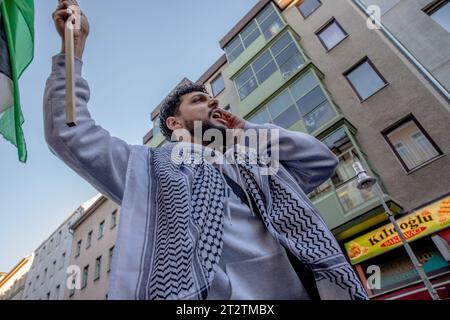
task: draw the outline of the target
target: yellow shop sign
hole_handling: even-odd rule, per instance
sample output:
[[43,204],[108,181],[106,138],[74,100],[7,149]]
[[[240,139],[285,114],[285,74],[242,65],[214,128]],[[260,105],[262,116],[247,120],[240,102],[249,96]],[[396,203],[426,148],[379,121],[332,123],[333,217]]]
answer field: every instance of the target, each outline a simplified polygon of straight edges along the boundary
[[[399,219],[397,222],[403,234],[408,241],[413,241],[443,229],[450,226],[450,196],[425,207]],[[349,242],[344,245],[352,264],[356,264],[385,252],[401,246],[400,238],[394,228],[392,224],[388,224]]]

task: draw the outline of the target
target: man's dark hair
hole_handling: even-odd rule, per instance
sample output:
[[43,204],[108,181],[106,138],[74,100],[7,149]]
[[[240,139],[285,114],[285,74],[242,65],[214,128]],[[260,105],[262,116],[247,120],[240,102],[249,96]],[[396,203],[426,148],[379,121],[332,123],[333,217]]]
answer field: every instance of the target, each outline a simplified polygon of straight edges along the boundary
[[166,98],[162,104],[160,111],[160,124],[159,122],[160,129],[165,138],[170,141],[173,131],[167,127],[166,123],[167,117],[175,116],[179,114],[179,109],[181,102],[181,97],[187,94],[194,92],[202,92],[208,94],[204,86],[196,83],[192,83],[190,84],[184,85],[177,88]]

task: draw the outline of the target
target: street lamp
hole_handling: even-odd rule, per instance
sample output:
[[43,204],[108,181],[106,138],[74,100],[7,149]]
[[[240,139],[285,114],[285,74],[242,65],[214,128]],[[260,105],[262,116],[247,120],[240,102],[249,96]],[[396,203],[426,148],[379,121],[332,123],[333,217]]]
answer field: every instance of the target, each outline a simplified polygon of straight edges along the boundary
[[369,175],[362,165],[358,158],[352,152],[353,162],[352,166],[356,173],[358,178],[357,183],[357,188],[361,190],[369,189],[373,187],[377,196],[379,198],[388,217],[399,237],[409,257],[413,264],[421,279],[425,285],[430,295],[433,300],[441,300],[437,292],[432,285],[427,276],[424,270],[422,264],[418,260],[409,244],[403,234],[395,219],[393,214],[387,205],[382,195],[382,192],[376,178]]

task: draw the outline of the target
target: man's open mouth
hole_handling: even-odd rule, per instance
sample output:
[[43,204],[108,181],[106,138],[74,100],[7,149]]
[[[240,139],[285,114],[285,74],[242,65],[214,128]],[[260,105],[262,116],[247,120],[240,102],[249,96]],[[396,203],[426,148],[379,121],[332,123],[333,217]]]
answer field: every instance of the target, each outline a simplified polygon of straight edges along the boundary
[[214,110],[211,114],[211,119],[222,123],[226,125],[227,125],[227,122],[223,119],[223,115],[221,111],[219,110]]

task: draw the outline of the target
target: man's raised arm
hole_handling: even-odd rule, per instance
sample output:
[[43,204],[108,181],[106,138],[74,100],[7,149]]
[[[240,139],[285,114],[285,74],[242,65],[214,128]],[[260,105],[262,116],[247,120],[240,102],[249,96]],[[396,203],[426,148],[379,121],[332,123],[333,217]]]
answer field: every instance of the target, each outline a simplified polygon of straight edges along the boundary
[[[122,140],[113,137],[105,130],[94,123],[87,109],[90,93],[88,83],[81,77],[82,65],[82,58],[85,42],[90,29],[87,20],[83,13],[81,21],[81,29],[75,31],[75,79],[77,127],[70,127],[65,124],[65,108],[65,57],[63,53],[53,57],[52,71],[46,85],[44,97],[44,115],[45,137],[51,151],[101,192],[116,202],[120,204],[123,196],[128,162],[130,154],[130,146]],[[58,33],[64,38],[65,21],[69,18],[66,9],[71,5],[77,5],[76,0],[60,1],[60,2],[53,16]]]

